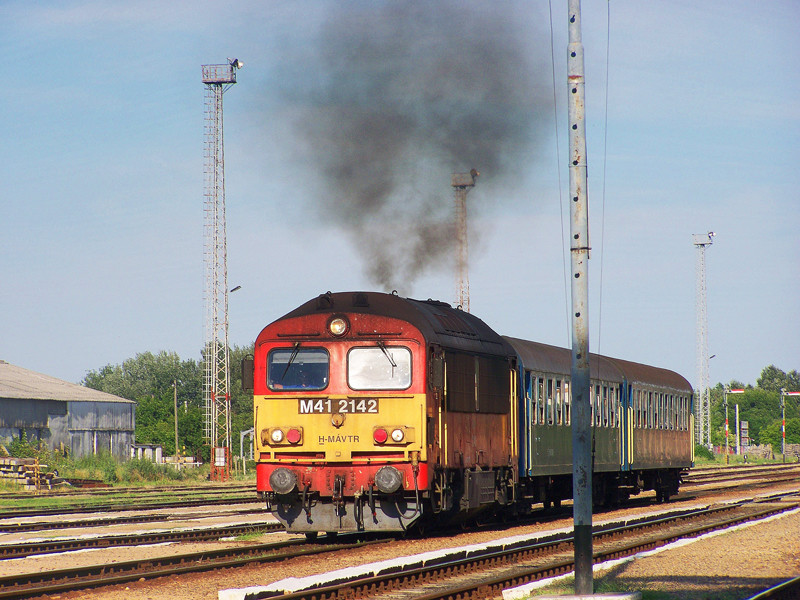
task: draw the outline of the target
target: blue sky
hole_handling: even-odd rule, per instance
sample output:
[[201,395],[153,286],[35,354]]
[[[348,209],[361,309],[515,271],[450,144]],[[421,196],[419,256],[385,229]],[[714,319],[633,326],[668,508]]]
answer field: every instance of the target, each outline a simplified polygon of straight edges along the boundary
[[[407,228],[444,220],[452,204],[449,173],[477,167],[483,174],[469,196],[471,310],[502,334],[569,346],[559,188],[566,190],[566,2],[553,2],[554,52],[551,58],[548,2],[443,3],[363,2],[239,2],[227,8],[212,2],[37,2],[7,0],[0,5],[0,72],[6,85],[0,99],[2,198],[0,281],[0,359],[77,383],[89,372],[147,351],[171,350],[198,360],[203,342],[203,88],[199,66],[238,57],[246,64],[224,99],[229,283],[243,287],[230,297],[230,341],[240,346],[252,341],[263,326],[320,292],[365,289],[453,301],[455,281],[447,250],[412,272],[401,258],[410,243]],[[800,47],[800,6],[795,1],[584,1],[590,220],[590,346],[593,351],[674,369],[696,383],[694,233],[718,233],[707,254],[710,375],[712,383],[736,379],[753,384],[768,363],[787,370],[800,368]],[[373,189],[359,180],[360,168],[383,176],[385,164],[392,167],[390,203],[356,227],[353,197]],[[378,114],[378,135],[359,135],[349,120],[353,112]],[[481,126],[463,138],[441,125],[457,110],[467,116],[457,124]],[[371,274],[378,254],[400,269],[382,280]],[[355,174],[345,182],[330,174],[352,162]],[[381,146],[403,133],[402,147]],[[500,148],[484,147],[490,137]]]

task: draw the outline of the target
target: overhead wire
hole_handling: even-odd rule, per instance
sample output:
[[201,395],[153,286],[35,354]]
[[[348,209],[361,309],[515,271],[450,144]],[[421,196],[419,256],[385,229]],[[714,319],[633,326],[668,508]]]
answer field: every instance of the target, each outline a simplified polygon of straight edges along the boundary
[[603,290],[604,258],[605,224],[606,177],[607,169],[608,114],[610,55],[610,0],[607,0],[606,59],[604,113],[603,142],[603,164],[602,181],[601,204],[601,232],[600,255],[600,275],[599,298],[598,327],[597,353],[600,353],[600,349],[602,326]]
[[554,34],[553,21],[552,0],[548,1],[549,10],[550,37],[551,55],[551,64],[553,100],[553,106],[556,154],[556,166],[560,211],[559,209],[561,227],[563,272],[564,284],[564,296],[566,316],[565,322],[567,331],[567,345],[571,345],[570,296],[568,282],[569,278],[567,265],[566,244],[564,217],[564,208],[562,187],[561,170],[562,166],[558,130],[558,106],[556,88],[555,65]]

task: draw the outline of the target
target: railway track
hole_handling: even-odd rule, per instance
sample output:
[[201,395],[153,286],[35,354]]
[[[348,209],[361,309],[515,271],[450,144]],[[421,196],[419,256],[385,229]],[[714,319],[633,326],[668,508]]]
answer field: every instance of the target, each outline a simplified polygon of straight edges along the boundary
[[718,482],[722,478],[726,481],[734,481],[764,478],[782,478],[800,475],[800,465],[796,464],[789,465],[742,465],[731,467],[692,469],[683,477],[683,484],[699,485],[711,482]]
[[275,562],[299,557],[347,550],[375,543],[388,543],[388,540],[348,542],[344,541],[326,544],[321,543],[309,544],[304,538],[275,543],[248,545],[231,548],[116,563],[4,577],[0,577],[0,599],[20,598],[87,589],[92,587],[116,585],[146,579],[202,572],[210,570],[244,566],[256,563]]
[[87,505],[76,507],[61,507],[20,509],[16,510],[4,508],[2,514],[3,519],[48,516],[59,516],[69,514],[77,514],[103,512],[119,512],[158,509],[207,506],[216,506],[228,504],[264,504],[256,499],[252,491],[245,495],[223,496],[205,497],[201,499],[187,500],[179,500],[144,502],[140,499],[136,499],[127,504],[120,501],[111,503]]
[[[457,600],[497,598],[503,590],[541,579],[574,571],[572,539],[567,533],[546,539],[515,544],[509,547],[463,552],[461,556],[441,558],[410,564],[400,570],[396,568],[377,574],[370,572],[350,580],[277,595],[273,589],[247,594],[247,600],[266,598],[273,600],[326,600],[336,598],[357,598],[404,600]],[[762,519],[774,514],[797,508],[799,503],[795,502],[747,502],[695,511],[677,517],[645,519],[638,522],[597,529],[593,535],[594,563],[631,555],[662,546],[682,538],[693,537],[748,521]]]
[[[346,548],[357,548],[362,544],[339,537],[336,544],[309,544],[303,540],[277,544],[241,545],[232,549],[173,556],[165,559],[149,559],[37,574],[0,578],[0,598],[21,597],[110,585],[142,579],[247,565],[260,561],[266,562]],[[278,524],[243,524],[235,527],[106,536],[89,539],[29,543],[0,547],[0,559],[90,548],[106,548],[121,545],[154,544],[167,542],[212,540],[249,533],[282,530]],[[569,538],[550,540],[551,549],[539,558],[551,564],[541,573],[553,573],[571,569],[572,552]],[[137,515],[122,516],[67,522],[65,527],[91,527],[136,522]],[[379,598],[379,589],[394,589],[395,584],[376,583],[371,592],[363,593],[356,588],[337,592],[358,597]],[[405,575],[415,582],[412,586],[427,588],[427,581],[436,588],[450,583],[433,583],[428,574]],[[168,521],[178,515],[138,515],[139,522]],[[55,530],[52,523],[20,523],[20,532],[29,527]],[[285,598],[329,598],[335,596],[315,595],[323,590],[315,590],[313,594],[281,596]],[[643,519],[634,519],[623,522],[619,527],[646,527]],[[476,572],[473,566],[449,566],[451,572]],[[672,510],[669,518],[688,518],[692,515],[686,511]],[[797,482],[797,476],[791,477],[790,471],[783,469],[769,471]],[[553,545],[561,550],[562,566],[555,564]],[[752,481],[738,479],[736,487],[751,487]],[[498,563],[498,557],[483,557],[484,562]],[[794,500],[783,505],[796,505],[800,500],[796,491]],[[204,517],[209,515],[193,513],[182,518]],[[661,528],[667,521],[663,519],[650,527]],[[770,504],[763,501],[750,504],[761,507]],[[232,514],[253,512],[247,508]],[[438,597],[435,592],[431,598],[449,598],[445,594]],[[715,480],[719,480],[720,470],[715,469]],[[479,597],[471,592],[463,598]],[[548,513],[545,520],[559,516]],[[291,552],[297,553],[278,556],[281,552]],[[595,535],[610,535],[601,530]],[[542,521],[542,515],[537,515],[537,522]],[[430,569],[426,563],[422,571]],[[755,468],[749,475],[756,476]],[[394,593],[407,594],[396,589]],[[175,504],[185,506],[185,502]],[[512,564],[518,559],[510,559]]]
[[118,546],[144,545],[177,542],[192,542],[214,540],[254,533],[265,533],[283,530],[283,526],[276,522],[240,524],[220,527],[198,528],[179,530],[160,531],[101,536],[86,538],[65,538],[48,541],[39,541],[14,544],[0,545],[0,559],[9,559],[37,555]]
[[[413,562],[403,568],[393,567],[386,573],[372,573],[333,585],[277,595],[275,591],[254,595],[247,598],[278,598],[282,600],[321,600],[340,597],[380,599],[390,597],[394,600],[443,600],[496,597],[502,589],[573,570],[571,536],[562,532],[528,541],[519,541],[499,547],[457,551],[434,559]],[[243,545],[233,548],[110,564],[0,578],[0,598],[19,598],[113,585],[138,580],[250,565],[357,548],[372,543],[391,543],[385,538],[368,542],[356,540],[355,536],[340,536],[330,543],[309,543],[303,539],[265,544]],[[745,521],[757,519],[799,506],[800,500],[783,503],[778,495],[760,502],[746,502],[697,510],[674,510],[667,515],[634,518],[594,528],[595,562],[628,555],[665,544],[683,537],[690,537]]]
[[[176,520],[182,520],[206,518],[210,515],[207,511],[194,513],[170,514],[156,513],[100,517],[87,519],[67,520],[61,519],[55,520],[18,522],[14,523],[0,522],[0,534],[79,528],[107,527],[116,525],[161,522],[170,522]],[[259,503],[258,508],[242,509],[224,512],[225,516],[239,516],[252,514],[265,513],[262,503]]]

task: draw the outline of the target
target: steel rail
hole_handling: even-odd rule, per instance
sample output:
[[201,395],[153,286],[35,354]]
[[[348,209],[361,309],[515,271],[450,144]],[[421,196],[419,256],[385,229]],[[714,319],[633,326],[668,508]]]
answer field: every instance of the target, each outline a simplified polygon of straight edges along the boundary
[[746,600],[795,600],[800,597],[800,576],[783,582],[749,598]]
[[29,574],[0,577],[0,599],[37,596],[126,583],[133,581],[219,569],[245,566],[250,564],[280,561],[300,557],[356,548],[375,543],[387,543],[383,540],[369,542],[318,544],[311,546],[303,538],[280,542],[199,552],[155,558]]
[[151,502],[139,502],[135,504],[108,503],[88,506],[72,507],[9,510],[3,509],[2,519],[27,517],[104,512],[119,512],[168,508],[174,508],[198,506],[209,506],[229,504],[242,504],[257,503],[263,505],[263,502],[253,497],[252,493],[245,496],[235,496],[227,498],[214,497],[187,501]]
[[200,541],[215,540],[225,537],[236,536],[255,532],[262,533],[283,530],[283,526],[276,522],[263,523],[241,524],[203,529],[192,529],[177,531],[163,531],[104,536],[89,538],[28,542],[10,545],[0,545],[0,559],[19,558],[34,555],[55,553],[96,548],[102,548],[182,541]]
[[166,522],[170,521],[216,517],[222,517],[265,512],[263,506],[259,508],[247,509],[239,509],[222,513],[189,513],[177,515],[173,513],[169,514],[154,514],[102,517],[91,519],[68,521],[63,520],[55,521],[34,521],[22,523],[0,523],[0,534],[61,529],[101,527],[112,525],[155,522],[162,521]]

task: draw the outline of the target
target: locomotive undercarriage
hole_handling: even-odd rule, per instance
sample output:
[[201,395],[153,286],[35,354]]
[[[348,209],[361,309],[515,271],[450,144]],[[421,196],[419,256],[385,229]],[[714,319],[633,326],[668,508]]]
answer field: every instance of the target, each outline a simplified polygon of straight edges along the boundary
[[286,528],[288,532],[402,531],[408,529],[422,516],[421,501],[418,494],[382,494],[371,488],[351,498],[338,494],[331,498],[321,498],[317,492],[305,491],[285,495],[281,495],[271,492],[267,494],[267,507]]

